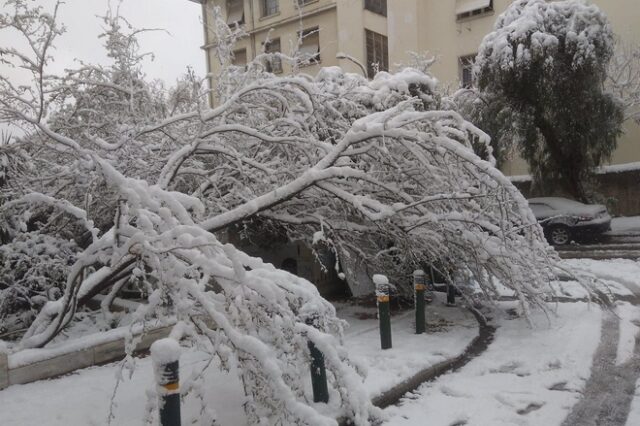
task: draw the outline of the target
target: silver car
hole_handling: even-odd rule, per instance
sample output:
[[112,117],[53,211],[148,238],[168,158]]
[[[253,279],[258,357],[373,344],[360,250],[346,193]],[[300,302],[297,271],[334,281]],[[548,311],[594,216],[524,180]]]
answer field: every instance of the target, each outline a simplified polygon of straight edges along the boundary
[[536,218],[543,228],[547,240],[554,245],[562,245],[570,243],[573,239],[597,236],[611,229],[611,217],[604,205],[588,205],[576,201],[558,197],[529,198],[528,203]]

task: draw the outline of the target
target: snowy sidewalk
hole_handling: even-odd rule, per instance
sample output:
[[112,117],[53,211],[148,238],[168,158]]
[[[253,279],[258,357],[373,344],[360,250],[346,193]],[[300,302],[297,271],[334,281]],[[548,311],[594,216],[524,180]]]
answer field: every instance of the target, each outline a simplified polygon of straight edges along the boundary
[[[580,302],[558,304],[557,316],[549,318],[538,312],[533,318],[537,328],[531,330],[524,319],[509,316],[513,302],[500,302],[497,312],[495,340],[483,354],[458,371],[425,384],[412,395],[408,395],[400,404],[386,409],[388,425],[423,425],[427,423],[434,426],[509,425],[551,426],[564,425],[637,426],[640,421],[640,379],[640,342],[637,335],[640,330],[640,309],[637,305],[640,288],[640,263],[618,259],[609,261],[571,260],[571,264],[602,279],[609,291],[622,300],[616,303],[615,312],[603,312],[597,305]],[[570,282],[557,283],[569,297],[584,297],[583,291]]]
[[621,236],[624,235],[640,235],[640,216],[633,216],[631,217],[623,217],[613,218],[611,224],[611,230],[605,234],[609,235]]
[[580,391],[590,373],[591,361],[600,339],[601,310],[596,306],[583,303],[560,304],[558,310],[558,317],[550,319],[550,324],[542,313],[536,314],[534,319],[538,328],[531,330],[523,318],[513,319],[508,316],[508,308],[513,307],[513,302],[501,302],[504,316],[495,320],[498,328],[495,339],[486,352],[455,373],[449,374],[423,386],[399,405],[384,410],[389,416],[388,425],[423,425],[427,423],[434,426],[491,425],[559,425],[567,415],[568,411],[580,398]]
[[[106,425],[111,406],[115,419],[112,424],[122,426],[143,424],[147,400],[146,392],[153,388],[153,378],[150,358],[137,359],[136,369],[130,379],[127,372],[123,372],[125,377],[114,392],[120,370],[117,364],[88,368],[57,379],[13,386],[0,392],[0,424],[10,426],[28,426],[33,425],[64,426]],[[479,332],[474,316],[462,308],[447,308],[437,301],[427,307],[428,334],[414,335],[413,310],[392,317],[393,348],[385,351],[380,350],[378,323],[374,316],[375,309],[339,304],[338,313],[352,325],[346,332],[345,341],[347,349],[369,372],[365,384],[373,397],[411,377],[418,372],[447,359],[460,355]],[[242,404],[246,402],[240,382],[234,374],[224,374],[213,367],[206,371],[207,387],[201,390],[209,408],[215,411],[220,426],[240,426],[246,424]],[[199,374],[205,363],[201,353],[190,351],[181,357],[181,376],[183,380],[193,374]],[[183,405],[183,424],[201,424],[202,418],[195,398],[187,398]]]
[[[444,306],[444,296],[438,293],[433,303],[426,306],[427,334],[415,335],[413,310],[392,317],[392,330],[393,348],[384,351],[380,350],[378,322],[373,316],[376,308],[365,308],[353,306],[338,305],[338,316],[349,320],[350,326],[345,335],[345,344],[351,356],[365,364],[369,370],[365,384],[372,398],[376,397],[400,383],[411,378],[417,373],[444,361],[458,357],[478,334],[478,323],[469,311],[461,307],[451,308]],[[360,316],[370,318],[362,320],[356,318]]]

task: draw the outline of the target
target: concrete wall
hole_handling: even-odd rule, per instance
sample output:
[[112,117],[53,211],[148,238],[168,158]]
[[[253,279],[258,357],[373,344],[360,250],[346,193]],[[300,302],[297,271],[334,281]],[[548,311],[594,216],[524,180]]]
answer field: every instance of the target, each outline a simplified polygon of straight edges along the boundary
[[[25,359],[15,360],[23,355],[20,352],[8,355],[0,352],[0,389],[16,384],[23,384],[59,376],[79,369],[114,361],[122,359],[125,354],[125,338],[117,337],[109,341],[104,341],[79,350],[72,346],[57,348],[52,356],[39,357],[36,350],[29,350],[31,355],[36,355],[32,361],[23,362]],[[146,332],[136,347],[136,352],[147,351],[153,342],[168,335],[172,327],[168,326]],[[42,349],[44,354],[52,353],[50,349]]]

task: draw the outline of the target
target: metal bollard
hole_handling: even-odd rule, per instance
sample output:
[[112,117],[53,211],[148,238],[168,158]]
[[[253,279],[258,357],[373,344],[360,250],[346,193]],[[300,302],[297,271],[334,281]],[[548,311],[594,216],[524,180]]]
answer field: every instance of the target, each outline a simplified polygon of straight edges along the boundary
[[455,306],[455,286],[451,283],[447,283],[447,306]]
[[[317,348],[313,342],[309,341],[308,345],[311,357],[311,363],[310,367],[313,396],[314,403],[322,402],[323,403],[328,403],[329,399],[326,371],[323,353]],[[307,325],[317,327],[316,321],[317,317],[311,317],[306,320]]]
[[179,364],[180,346],[175,340],[168,338],[157,340],[152,344],[150,349],[155,371],[156,382],[160,399],[160,426],[181,426],[180,401],[179,378]]
[[423,334],[426,330],[425,307],[425,292],[426,288],[424,271],[420,270],[415,270],[413,274],[414,279],[415,299],[415,330],[416,334]]
[[390,309],[389,282],[386,276],[382,275],[374,275],[373,280],[376,286],[376,291],[378,312],[381,344],[381,349],[388,349],[392,347],[392,342],[390,318]]
[[0,390],[1,390],[9,386],[9,377],[8,360],[8,356],[1,346],[0,348]]

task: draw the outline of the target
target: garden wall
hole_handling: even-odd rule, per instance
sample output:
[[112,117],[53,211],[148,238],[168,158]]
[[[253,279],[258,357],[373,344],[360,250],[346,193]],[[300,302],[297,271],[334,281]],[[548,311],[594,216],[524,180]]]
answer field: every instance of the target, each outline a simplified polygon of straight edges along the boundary
[[[78,369],[120,360],[125,356],[125,336],[131,331],[126,327],[98,334],[81,337],[52,348],[34,349],[29,349],[7,355],[0,349],[0,389],[16,384],[23,384],[63,375]],[[155,340],[168,336],[173,325],[169,325],[151,329],[145,331],[136,347],[136,352],[142,352],[147,350]],[[140,330],[133,333],[140,334]]]

